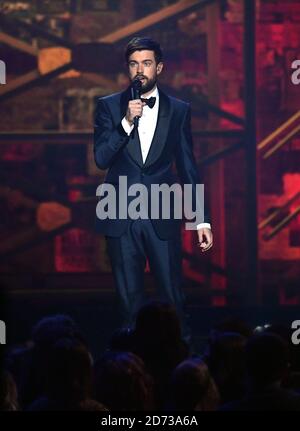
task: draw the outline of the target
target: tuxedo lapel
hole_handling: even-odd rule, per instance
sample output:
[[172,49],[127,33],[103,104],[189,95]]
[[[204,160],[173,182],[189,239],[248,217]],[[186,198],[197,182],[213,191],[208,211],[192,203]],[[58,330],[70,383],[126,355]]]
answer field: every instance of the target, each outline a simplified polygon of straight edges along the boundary
[[138,131],[134,129],[131,134],[127,145],[127,150],[134,161],[141,167],[143,166],[143,161],[142,157],[140,140]]
[[[131,134],[127,145],[126,148],[129,154],[134,161],[141,167],[143,166],[143,162],[142,158],[140,141],[138,132],[135,129]],[[120,105],[120,121],[123,121],[122,120],[126,114],[128,103],[130,99],[131,101],[131,87],[129,87],[121,94]]]
[[153,138],[144,166],[147,167],[155,162],[160,156],[166,143],[167,136],[169,131],[170,118],[171,118],[170,100],[168,96],[159,89],[159,109],[157,123],[155,131]]
[[130,99],[131,101],[131,91],[129,86],[126,90],[121,93],[120,100],[120,120],[122,120],[126,114],[128,103]]

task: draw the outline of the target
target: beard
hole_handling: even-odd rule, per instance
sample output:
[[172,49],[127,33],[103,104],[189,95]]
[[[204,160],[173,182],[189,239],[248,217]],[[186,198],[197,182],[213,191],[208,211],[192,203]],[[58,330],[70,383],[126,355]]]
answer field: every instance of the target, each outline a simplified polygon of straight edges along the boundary
[[138,76],[137,76],[133,79],[139,79],[144,78],[145,80],[146,81],[142,83],[141,92],[141,94],[144,94],[152,90],[155,86],[157,81],[156,76],[154,78],[150,79],[142,75]]

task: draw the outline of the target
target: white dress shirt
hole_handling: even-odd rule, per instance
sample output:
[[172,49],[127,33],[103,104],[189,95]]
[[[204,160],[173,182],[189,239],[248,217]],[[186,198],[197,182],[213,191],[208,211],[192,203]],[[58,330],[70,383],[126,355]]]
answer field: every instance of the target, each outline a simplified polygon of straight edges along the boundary
[[[156,85],[153,91],[146,98],[155,97],[156,99],[155,104],[152,109],[147,105],[144,106],[142,115],[139,120],[138,130],[141,148],[143,163],[145,163],[149,151],[156,127],[158,115],[159,105],[159,93]],[[134,126],[129,124],[125,116],[121,123],[123,128],[129,136]],[[200,223],[197,227],[197,229],[203,228],[207,228],[211,229],[210,223]]]

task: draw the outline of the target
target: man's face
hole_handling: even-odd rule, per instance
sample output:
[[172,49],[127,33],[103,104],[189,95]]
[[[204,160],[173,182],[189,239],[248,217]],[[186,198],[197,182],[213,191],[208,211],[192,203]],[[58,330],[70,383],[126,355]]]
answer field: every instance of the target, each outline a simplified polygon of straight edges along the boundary
[[155,85],[157,80],[157,76],[161,73],[163,66],[161,62],[157,64],[155,59],[154,52],[150,50],[143,50],[141,51],[135,51],[129,58],[128,64],[129,70],[129,76],[131,81],[137,78],[141,80],[142,86],[142,94],[146,93],[152,90]]

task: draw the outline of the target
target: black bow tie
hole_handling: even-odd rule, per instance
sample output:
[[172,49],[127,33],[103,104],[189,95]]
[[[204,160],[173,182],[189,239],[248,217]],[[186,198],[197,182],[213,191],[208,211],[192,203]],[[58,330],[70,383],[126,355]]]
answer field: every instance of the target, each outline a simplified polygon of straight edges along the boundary
[[154,106],[156,101],[156,97],[149,97],[151,98],[146,99],[148,98],[141,98],[142,102],[144,102],[152,109]]

